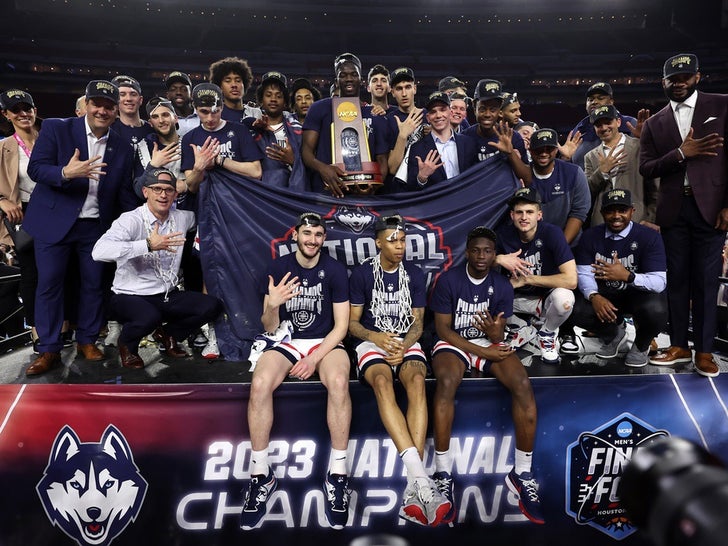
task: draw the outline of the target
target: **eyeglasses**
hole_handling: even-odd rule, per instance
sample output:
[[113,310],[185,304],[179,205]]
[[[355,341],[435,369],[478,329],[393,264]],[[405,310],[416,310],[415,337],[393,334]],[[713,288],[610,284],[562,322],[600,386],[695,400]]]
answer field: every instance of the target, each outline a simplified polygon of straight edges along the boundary
[[148,189],[149,189],[156,195],[160,195],[163,193],[167,196],[173,195],[176,191],[176,189],[171,187],[149,186],[148,185]]

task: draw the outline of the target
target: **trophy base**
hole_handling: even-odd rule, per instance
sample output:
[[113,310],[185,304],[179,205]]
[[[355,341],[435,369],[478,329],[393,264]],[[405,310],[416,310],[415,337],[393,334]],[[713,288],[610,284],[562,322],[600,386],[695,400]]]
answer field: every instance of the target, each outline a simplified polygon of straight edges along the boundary
[[[360,195],[369,195],[374,193],[382,187],[383,182],[378,163],[374,162],[362,162],[362,171],[348,171],[346,175],[340,178],[345,185],[348,193]],[[343,169],[343,164],[339,164],[338,166]]]

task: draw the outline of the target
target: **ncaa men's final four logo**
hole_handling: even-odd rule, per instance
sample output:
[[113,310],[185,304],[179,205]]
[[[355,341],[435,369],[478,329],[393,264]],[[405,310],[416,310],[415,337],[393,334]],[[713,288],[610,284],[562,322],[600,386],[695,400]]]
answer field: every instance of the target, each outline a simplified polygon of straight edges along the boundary
[[36,489],[48,518],[80,546],[107,546],[137,517],[145,497],[147,484],[135,463],[128,443],[121,432],[113,425],[109,425],[98,442],[82,443],[73,429],[66,425],[59,432],[53,444],[46,469]]
[[635,527],[629,520],[616,493],[622,473],[636,448],[652,441],[656,438],[670,436],[667,431],[657,429],[628,413],[623,413],[611,421],[590,432],[582,432],[577,441],[567,447],[567,460],[565,481],[566,487],[566,512],[573,517],[578,524],[589,525],[618,540],[622,540],[636,531]]

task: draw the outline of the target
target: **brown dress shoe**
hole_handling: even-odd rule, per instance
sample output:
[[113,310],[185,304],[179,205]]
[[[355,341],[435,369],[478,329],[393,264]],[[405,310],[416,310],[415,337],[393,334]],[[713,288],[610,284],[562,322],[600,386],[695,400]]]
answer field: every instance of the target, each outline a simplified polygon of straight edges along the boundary
[[137,354],[131,352],[125,344],[119,343],[119,354],[122,366],[133,369],[142,369],[144,366],[144,362],[142,358]]
[[718,376],[720,372],[719,368],[714,359],[712,353],[708,353],[696,352],[695,359],[695,371],[700,375],[706,377],[714,377]]
[[152,335],[154,340],[162,344],[168,357],[175,358],[184,358],[189,356],[189,354],[180,348],[174,338],[170,335],[166,334],[162,328],[157,328]]
[[52,352],[43,352],[33,361],[26,371],[26,375],[29,376],[39,375],[47,372],[54,367],[62,364],[60,353]]
[[101,361],[106,359],[105,355],[94,343],[83,344],[77,343],[77,355],[89,361]]
[[649,362],[651,364],[661,366],[670,366],[677,363],[688,363],[692,361],[692,352],[688,349],[675,346],[671,346],[665,350],[658,352],[655,356],[650,357]]

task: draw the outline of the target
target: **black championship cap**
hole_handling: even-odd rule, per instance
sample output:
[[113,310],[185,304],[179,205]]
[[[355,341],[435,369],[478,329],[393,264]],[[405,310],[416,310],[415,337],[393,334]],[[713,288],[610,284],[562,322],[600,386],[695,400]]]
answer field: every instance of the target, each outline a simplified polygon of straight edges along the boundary
[[475,101],[495,99],[502,101],[503,99],[503,94],[501,82],[493,79],[483,79],[478,82],[475,90],[474,97]]
[[262,76],[260,86],[262,87],[271,81],[275,81],[281,84],[284,89],[287,89],[287,80],[286,76],[281,73],[277,71],[269,71]]
[[518,94],[516,93],[507,93],[509,92],[503,93],[503,103],[501,107],[502,108],[504,108],[514,103],[518,103],[519,101]]
[[17,104],[26,104],[34,108],[35,108],[34,102],[32,96],[28,93],[22,90],[15,89],[11,89],[0,94],[0,104],[3,109],[12,110]]
[[301,227],[305,226],[308,227],[315,227],[322,226],[325,232],[326,230],[326,226],[321,217],[318,213],[312,212],[306,212],[301,214],[298,218],[295,228],[297,230]]
[[130,76],[126,75],[119,75],[115,77],[110,81],[118,87],[129,87],[133,89],[141,95],[142,93],[141,86],[139,82],[134,78]]
[[450,104],[450,96],[443,92],[438,91],[433,93],[429,95],[424,109],[428,110],[436,104],[440,103],[449,106]]
[[93,80],[86,86],[85,95],[86,99],[102,98],[110,100],[115,104],[118,104],[119,98],[119,94],[118,87],[109,81],[103,80]]
[[695,74],[699,71],[698,60],[697,56],[693,54],[679,54],[670,58],[664,63],[663,72],[663,78],[668,78],[674,75],[681,74]]
[[374,228],[375,233],[379,233],[381,231],[389,229],[393,229],[397,231],[404,231],[406,227],[406,222],[400,214],[396,212],[392,212],[390,213],[384,213],[375,221]]
[[176,113],[172,102],[166,98],[162,97],[154,97],[146,104],[145,109],[149,117],[158,107],[162,107],[166,108],[172,112],[172,114],[176,116]]
[[613,189],[604,194],[602,198],[601,209],[603,210],[611,206],[620,206],[633,207],[633,203],[631,193],[628,189]]
[[[157,168],[147,173],[144,182],[144,186],[148,187],[157,184],[166,184],[172,186],[176,188],[176,178],[174,174],[169,170],[165,168]],[[163,179],[158,178],[162,175],[165,174],[169,176],[171,180]]]
[[450,90],[460,87],[464,89],[466,88],[466,84],[459,79],[453,76],[446,76],[439,81],[438,86],[438,91],[444,92]]
[[590,86],[586,92],[586,96],[588,97],[594,94],[599,94],[606,95],[612,97],[614,93],[610,84],[605,82],[597,82]]
[[537,130],[530,138],[530,149],[533,150],[543,147],[558,147],[558,135],[555,130],[548,128]]
[[219,86],[211,83],[200,83],[194,87],[191,94],[194,107],[214,107],[222,109],[223,103],[223,95]]
[[391,72],[390,77],[390,84],[392,87],[397,83],[403,81],[415,81],[414,73],[412,69],[407,67],[400,67]]
[[358,72],[361,74],[362,65],[360,60],[357,56],[352,53],[343,53],[337,56],[334,61],[334,67],[335,73],[343,63],[350,62],[354,64],[358,68]]
[[192,83],[189,75],[183,72],[179,71],[174,71],[169,74],[165,80],[165,87],[168,88],[174,83],[182,83],[192,88]]
[[541,204],[542,203],[540,194],[535,188],[531,187],[527,187],[517,190],[508,202],[509,209],[513,209],[515,205],[521,202],[525,202],[537,204]]
[[612,105],[604,105],[599,107],[598,107],[591,112],[589,118],[591,123],[594,124],[597,120],[605,118],[612,119],[619,119],[619,114],[616,108]]

